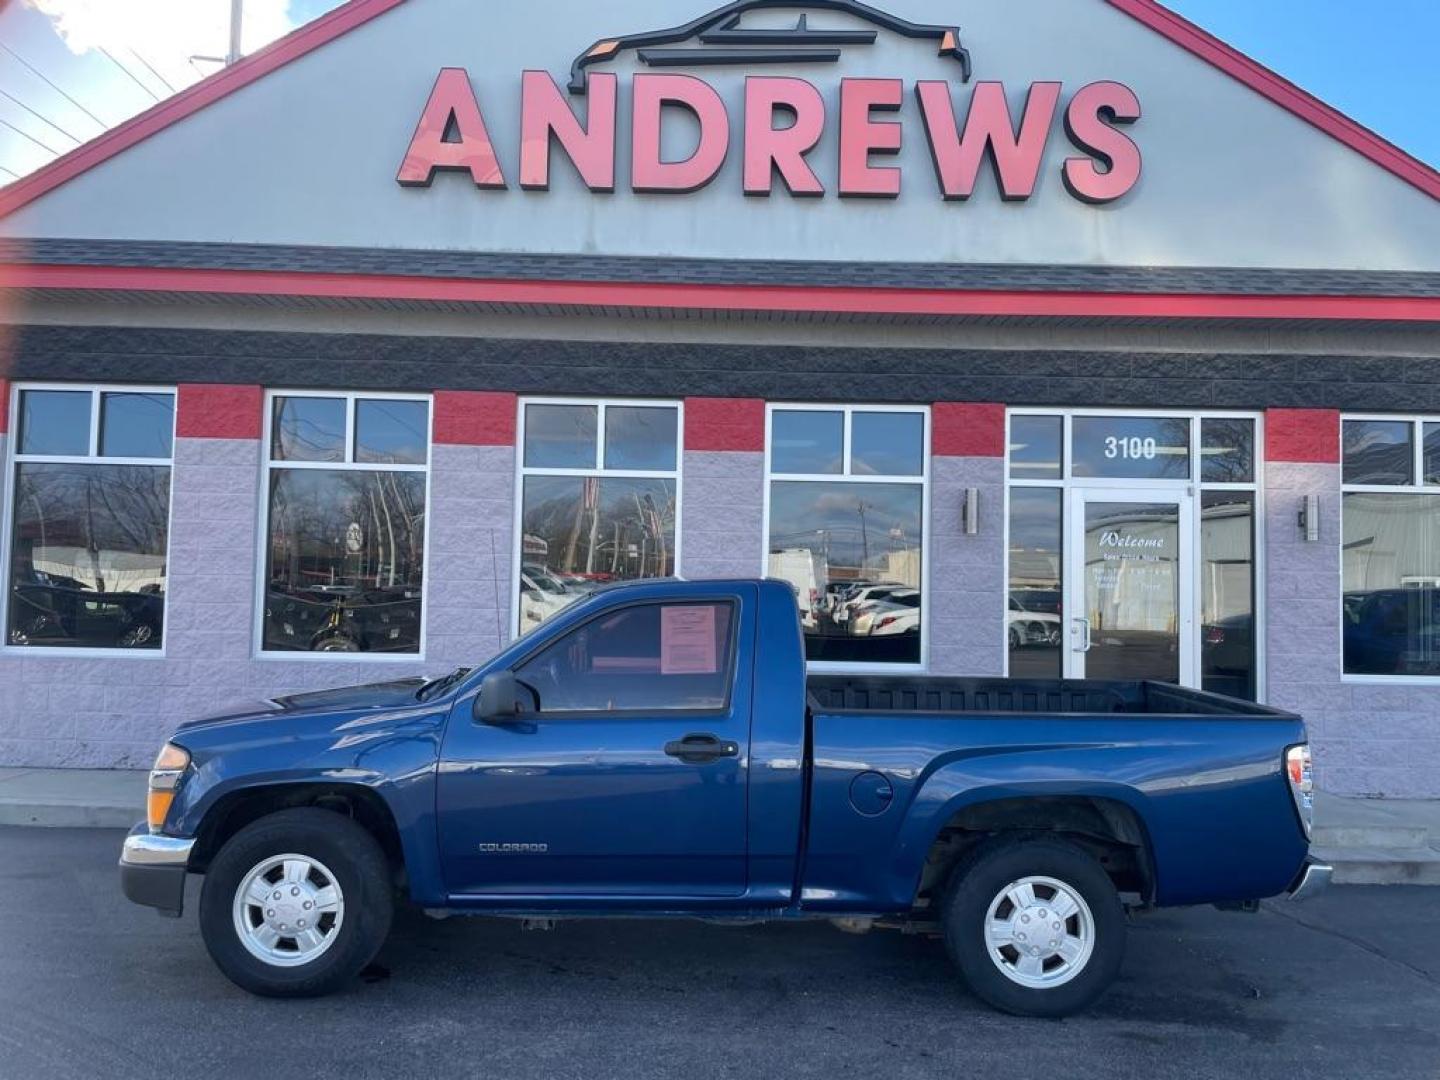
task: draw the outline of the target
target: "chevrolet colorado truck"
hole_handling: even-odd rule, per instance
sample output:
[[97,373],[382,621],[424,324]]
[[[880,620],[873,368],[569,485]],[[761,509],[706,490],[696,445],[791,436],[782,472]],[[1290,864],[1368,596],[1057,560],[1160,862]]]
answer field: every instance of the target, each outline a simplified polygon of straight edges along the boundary
[[1085,1007],[1114,979],[1122,961],[1127,909],[1207,903],[1240,907],[1286,891],[1299,896],[1325,884],[1329,869],[1308,859],[1310,758],[1300,718],[1274,709],[1162,683],[807,674],[795,595],[784,581],[662,581],[598,589],[480,666],[446,675],[298,695],[183,725],[161,750],[150,778],[148,817],[124,842],[120,879],[130,900],[180,915],[187,874],[203,874],[198,923],[217,966],[243,989],[269,996],[319,995],[342,987],[373,959],[387,937],[395,902],[407,900],[433,915],[480,914],[533,921],[612,916],[689,917],[727,921],[826,918],[854,931],[880,925],[935,933],[976,995],[1010,1013],[1057,1017]]

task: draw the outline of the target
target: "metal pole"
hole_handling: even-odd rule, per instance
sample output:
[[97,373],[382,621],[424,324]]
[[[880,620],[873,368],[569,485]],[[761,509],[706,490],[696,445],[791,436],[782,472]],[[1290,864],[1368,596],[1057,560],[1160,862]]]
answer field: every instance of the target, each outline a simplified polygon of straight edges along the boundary
[[230,32],[229,47],[226,59],[227,66],[236,62],[242,57],[242,36],[244,0],[231,0]]

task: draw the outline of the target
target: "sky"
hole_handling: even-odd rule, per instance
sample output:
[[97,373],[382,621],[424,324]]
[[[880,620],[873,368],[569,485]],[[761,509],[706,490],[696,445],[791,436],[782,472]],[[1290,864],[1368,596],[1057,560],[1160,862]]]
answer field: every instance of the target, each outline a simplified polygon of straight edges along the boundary
[[[15,179],[217,69],[217,63],[193,58],[224,55],[228,40],[229,0],[0,0],[0,185]],[[1440,37],[1440,0],[1167,0],[1175,10],[1430,164],[1440,167],[1440,67],[1434,52]],[[251,51],[338,5],[338,0],[246,0],[245,52]],[[1006,0],[964,0],[956,6],[962,13],[966,3],[1002,3]],[[708,0],[684,4],[703,11]]]

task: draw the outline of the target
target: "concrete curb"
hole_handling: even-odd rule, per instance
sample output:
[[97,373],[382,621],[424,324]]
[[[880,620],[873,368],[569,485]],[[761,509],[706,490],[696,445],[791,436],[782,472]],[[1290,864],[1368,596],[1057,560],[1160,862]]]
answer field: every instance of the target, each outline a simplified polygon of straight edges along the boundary
[[105,828],[128,829],[145,816],[146,775],[145,771],[113,770],[2,769],[0,773],[0,825],[65,828]]

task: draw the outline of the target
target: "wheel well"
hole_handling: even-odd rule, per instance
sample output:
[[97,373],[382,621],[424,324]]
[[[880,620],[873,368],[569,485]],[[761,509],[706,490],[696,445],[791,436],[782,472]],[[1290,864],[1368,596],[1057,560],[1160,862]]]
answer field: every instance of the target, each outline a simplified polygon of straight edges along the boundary
[[915,900],[917,909],[929,908],[960,859],[974,846],[993,836],[1023,832],[1063,837],[1097,858],[1120,892],[1138,894],[1147,903],[1153,899],[1155,878],[1152,857],[1143,824],[1132,809],[1118,800],[1080,796],[1041,796],[994,800],[965,807],[946,822],[928,852]]
[[403,876],[404,860],[398,829],[389,807],[381,796],[369,788],[352,784],[301,783],[275,785],[246,789],[226,795],[207,812],[201,824],[191,856],[190,870],[202,872],[227,841],[247,825],[277,811],[301,807],[317,807],[347,816],[367,830],[379,843],[397,877]]

